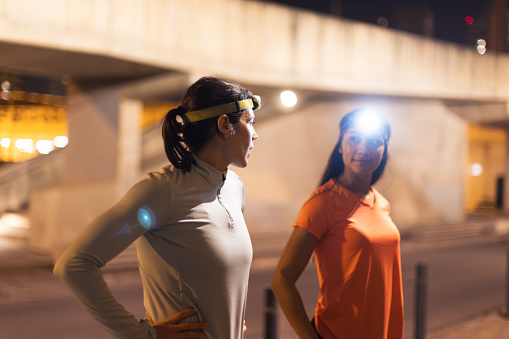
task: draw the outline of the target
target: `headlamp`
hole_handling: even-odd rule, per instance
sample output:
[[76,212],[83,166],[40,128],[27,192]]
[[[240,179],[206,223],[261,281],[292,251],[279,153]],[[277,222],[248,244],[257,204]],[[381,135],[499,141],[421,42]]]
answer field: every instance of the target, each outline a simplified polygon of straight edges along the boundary
[[367,135],[381,135],[384,139],[384,140],[389,138],[385,129],[386,123],[385,119],[381,115],[374,111],[369,109],[364,109],[357,113],[355,117],[349,121],[346,125],[341,128],[341,134],[345,133],[348,129],[354,128],[360,133]]
[[252,108],[254,110],[260,109],[261,103],[261,98],[256,95],[252,95],[247,99],[246,99],[229,103],[215,106],[199,110],[193,111],[188,112],[183,115],[184,120],[188,120],[185,122],[194,122],[219,116],[226,114],[237,112]]
[[361,112],[355,120],[355,124],[358,129],[364,134],[370,134],[368,135],[380,133],[381,129],[382,121],[381,117],[373,111],[367,110],[368,111]]

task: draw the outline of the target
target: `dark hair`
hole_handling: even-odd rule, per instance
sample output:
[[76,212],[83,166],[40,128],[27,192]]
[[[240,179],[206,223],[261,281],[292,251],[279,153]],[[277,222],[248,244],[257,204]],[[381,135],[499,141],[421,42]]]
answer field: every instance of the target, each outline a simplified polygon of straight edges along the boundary
[[[194,111],[242,100],[252,97],[252,93],[238,84],[232,81],[214,77],[202,77],[189,87],[182,99],[180,106],[169,111],[162,120],[162,134],[167,158],[174,166],[187,172],[190,171],[192,165],[196,164],[193,154],[200,150],[206,142],[212,138],[215,132],[221,136],[217,123],[219,117],[206,119],[191,123],[185,123],[181,117],[187,112]],[[233,125],[237,125],[244,111],[240,111],[226,114]],[[180,115],[180,121],[176,118]]]
[[[344,133],[355,124],[355,121],[359,114],[367,111],[363,107],[352,111],[347,114],[341,119],[340,126],[340,134],[339,139],[334,148],[329,158],[320,182],[320,186],[324,184],[332,178],[338,178],[343,172],[345,167],[342,156],[339,151],[343,138]],[[384,150],[380,164],[373,173],[370,184],[372,185],[377,182],[383,173],[386,166],[388,155],[387,146],[391,131],[388,122],[381,115],[380,117],[382,130],[381,134],[384,141]]]

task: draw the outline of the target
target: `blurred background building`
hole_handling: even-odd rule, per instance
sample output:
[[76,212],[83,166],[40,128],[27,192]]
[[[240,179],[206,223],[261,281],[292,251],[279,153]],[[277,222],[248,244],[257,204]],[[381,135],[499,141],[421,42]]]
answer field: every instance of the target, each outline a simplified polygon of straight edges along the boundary
[[[186,88],[200,76],[213,75],[234,79],[263,97],[263,109],[256,112],[258,138],[247,169],[234,169],[244,180],[247,197],[246,219],[251,232],[289,232],[300,207],[319,182],[319,178],[338,135],[340,117],[358,107],[373,107],[386,116],[393,129],[389,166],[377,188],[390,200],[392,217],[405,235],[433,222],[452,223],[463,222],[473,215],[503,215],[509,212],[509,151],[507,133],[509,126],[509,58],[505,53],[508,38],[505,0],[478,1],[478,12],[464,15],[469,3],[451,20],[463,22],[462,34],[445,35],[438,1],[393,3],[377,13],[366,1],[355,1],[366,7],[365,17],[352,9],[350,1],[314,1],[314,8],[302,8],[306,2],[291,2],[298,7],[267,1],[218,0],[125,0],[44,0],[0,0],[0,213],[16,213],[27,216],[31,249],[58,254],[89,221],[114,203],[126,190],[146,173],[167,164],[160,134],[159,119],[177,104]],[[280,99],[282,91],[293,91],[294,105]],[[493,226],[500,232],[507,231],[502,224]]]

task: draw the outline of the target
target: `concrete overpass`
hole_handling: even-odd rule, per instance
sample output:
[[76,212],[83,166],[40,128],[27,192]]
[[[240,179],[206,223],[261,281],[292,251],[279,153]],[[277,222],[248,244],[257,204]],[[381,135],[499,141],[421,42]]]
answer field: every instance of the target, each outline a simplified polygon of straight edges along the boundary
[[[480,56],[474,49],[370,25],[256,1],[226,0],[92,0],[88,1],[68,0],[0,0],[0,67],[14,71],[54,78],[71,77],[66,107],[69,120],[69,145],[65,152],[62,182],[57,186],[35,191],[31,200],[32,246],[42,248],[61,248],[80,228],[112,203],[146,171],[164,164],[161,145],[153,141],[144,143],[138,122],[145,100],[156,98],[178,100],[185,88],[199,76],[212,74],[233,79],[262,94],[266,106],[258,114],[257,131],[260,137],[248,168],[236,171],[244,178],[248,201],[246,218],[252,232],[281,231],[289,229],[301,204],[313,189],[337,136],[338,123],[342,115],[356,107],[370,105],[384,111],[393,129],[390,166],[378,188],[392,203],[392,216],[404,231],[423,223],[438,221],[458,221],[464,219],[468,177],[465,172],[469,159],[468,127],[472,122],[508,129],[509,59],[505,54],[489,53]],[[277,103],[277,90],[290,87],[300,95],[300,105],[292,112],[282,109]],[[147,152],[160,160],[147,163]]]

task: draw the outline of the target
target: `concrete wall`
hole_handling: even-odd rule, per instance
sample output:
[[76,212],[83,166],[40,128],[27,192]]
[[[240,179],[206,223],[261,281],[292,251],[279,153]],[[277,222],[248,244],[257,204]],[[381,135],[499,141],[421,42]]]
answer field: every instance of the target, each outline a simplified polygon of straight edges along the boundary
[[480,55],[473,49],[371,25],[255,1],[227,0],[84,0],[0,0],[0,42],[101,55],[194,74],[218,74],[247,83],[357,93],[397,94],[402,96],[489,100],[505,100],[509,91],[509,56],[490,52]]
[[269,120],[263,120],[255,125],[259,137],[251,154],[249,165],[246,169],[234,169],[244,180],[247,196],[246,217],[252,232],[267,231],[284,231],[290,228],[302,204],[316,187],[331,151],[338,137],[339,123],[342,116],[354,108],[368,105],[374,107],[386,116],[391,126],[393,134],[389,144],[390,159],[385,174],[376,186],[391,202],[393,219],[404,232],[414,225],[438,221],[461,221],[465,212],[463,200],[467,146],[467,124],[448,109],[440,100],[428,100],[416,99],[398,100],[383,98],[374,100],[352,98],[333,102],[312,104],[295,112]]

